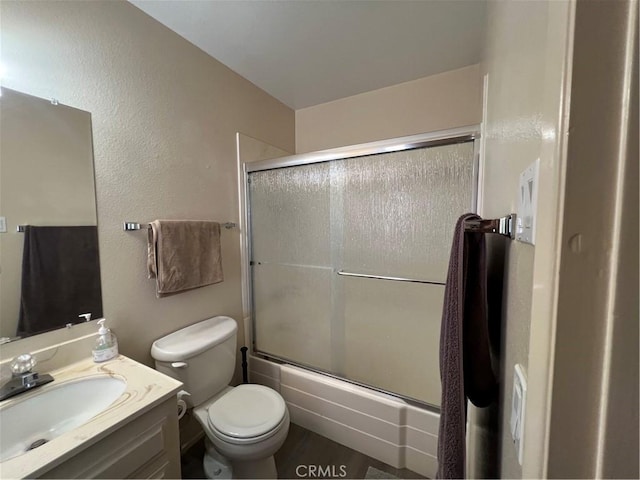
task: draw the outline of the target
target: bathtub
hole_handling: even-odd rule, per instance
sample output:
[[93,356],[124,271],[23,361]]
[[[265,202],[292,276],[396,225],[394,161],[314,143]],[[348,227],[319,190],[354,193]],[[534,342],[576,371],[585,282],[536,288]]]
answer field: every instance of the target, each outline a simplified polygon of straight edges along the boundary
[[292,422],[339,443],[397,468],[407,468],[429,478],[434,478],[437,470],[436,456],[439,414],[412,404],[398,398],[331,377],[286,364],[280,364],[250,355],[249,360],[249,382],[266,385],[281,393],[287,404]]

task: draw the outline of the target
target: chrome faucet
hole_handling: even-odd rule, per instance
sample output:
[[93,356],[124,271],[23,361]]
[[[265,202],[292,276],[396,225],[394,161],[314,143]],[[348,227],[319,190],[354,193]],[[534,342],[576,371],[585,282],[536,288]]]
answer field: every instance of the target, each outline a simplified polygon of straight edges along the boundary
[[30,354],[26,353],[18,356],[13,359],[10,365],[12,375],[12,379],[3,385],[0,389],[0,401],[14,396],[51,382],[55,379],[49,374],[39,374],[33,371],[37,363],[34,357]]

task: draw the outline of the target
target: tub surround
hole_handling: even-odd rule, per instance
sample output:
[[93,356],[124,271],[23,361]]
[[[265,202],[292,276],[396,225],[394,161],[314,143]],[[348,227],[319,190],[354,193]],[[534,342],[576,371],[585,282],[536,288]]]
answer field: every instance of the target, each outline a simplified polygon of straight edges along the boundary
[[436,456],[439,414],[406,402],[399,398],[290,365],[274,363],[251,355],[249,361],[250,382],[266,385],[279,392],[286,402],[292,422],[327,438],[396,468],[406,468],[429,478],[435,478],[437,467]]
[[[54,388],[61,383],[99,375],[109,375],[124,379],[127,384],[125,391],[116,401],[105,410],[84,424],[52,440],[38,448],[0,463],[0,475],[4,478],[16,478],[49,476],[49,472],[75,457],[112,434],[117,435],[119,429],[125,428],[128,424],[163,404],[170,407],[182,385],[177,381],[120,354],[116,359],[98,364],[87,358],[55,370],[46,372],[53,375],[55,381],[31,392],[14,397],[1,403],[2,408],[24,400],[47,389]],[[175,463],[179,476],[179,444],[176,406],[166,418],[166,425],[161,426],[158,434],[168,438],[164,438],[168,460],[167,464]]]

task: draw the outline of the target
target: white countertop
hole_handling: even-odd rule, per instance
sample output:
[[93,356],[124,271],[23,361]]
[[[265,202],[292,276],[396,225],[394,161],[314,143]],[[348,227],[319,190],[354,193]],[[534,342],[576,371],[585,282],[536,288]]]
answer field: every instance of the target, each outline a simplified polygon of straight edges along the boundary
[[54,382],[1,402],[0,408],[4,408],[65,382],[98,375],[107,375],[123,378],[126,382],[126,388],[122,395],[106,409],[82,425],[53,439],[40,447],[0,463],[0,478],[20,478],[38,476],[92,445],[114,431],[177,393],[182,386],[180,382],[146,366],[121,355],[114,359],[101,363],[94,363],[92,359],[88,358],[56,370],[49,372],[54,378]]

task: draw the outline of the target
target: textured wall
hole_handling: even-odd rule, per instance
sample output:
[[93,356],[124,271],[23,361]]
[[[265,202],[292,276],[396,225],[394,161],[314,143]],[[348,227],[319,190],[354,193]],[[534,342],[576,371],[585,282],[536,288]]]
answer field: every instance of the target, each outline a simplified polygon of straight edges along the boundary
[[74,2],[1,2],[2,60],[7,71],[2,85],[45,98],[55,97],[61,102],[92,113],[104,308],[107,320],[119,337],[121,352],[140,361],[151,364],[149,350],[153,340],[174,330],[213,315],[225,314],[240,320],[242,314],[238,231],[222,230],[222,248],[225,282],[159,300],[155,296],[154,283],[146,278],[145,265],[146,233],[122,231],[123,220],[145,222],[158,218],[196,219],[238,222],[236,134],[238,130],[289,151],[294,151],[294,112],[125,1]]
[[463,68],[310,107],[296,111],[296,153],[302,153],[452,128],[481,123],[481,80],[479,64]]
[[[562,118],[572,2],[489,2],[482,70],[487,74],[486,107],[484,122],[484,196],[481,212],[484,217],[502,216],[517,209],[519,174],[539,157],[540,163],[535,247],[515,241],[503,242],[505,267],[503,298],[501,378],[501,414],[498,420],[499,451],[499,475],[504,478],[541,477],[544,457],[547,386],[553,321],[553,302],[558,265],[556,260],[559,238],[558,228],[561,184],[564,162],[561,147],[567,130]],[[509,426],[514,367],[518,362],[525,367],[528,384],[524,467],[520,466],[511,436]],[[502,240],[491,239],[494,247]]]

